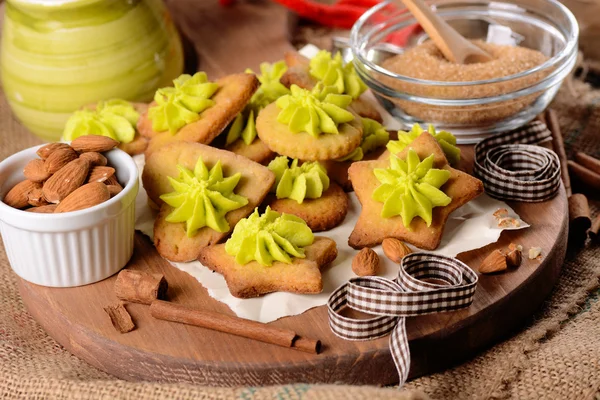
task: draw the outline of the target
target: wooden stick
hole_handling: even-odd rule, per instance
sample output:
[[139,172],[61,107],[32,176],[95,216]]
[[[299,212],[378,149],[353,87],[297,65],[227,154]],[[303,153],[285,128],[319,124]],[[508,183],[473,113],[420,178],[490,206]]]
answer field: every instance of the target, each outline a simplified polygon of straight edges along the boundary
[[112,325],[121,333],[126,333],[131,331],[135,329],[135,325],[132,320],[130,315],[126,309],[123,304],[118,304],[105,307],[104,310],[109,316],[111,320]]
[[600,175],[588,169],[573,161],[568,161],[568,166],[569,172],[585,185],[586,188],[597,193],[600,191]]
[[590,170],[598,174],[600,174],[600,160],[581,152],[576,152],[575,157],[576,162]]
[[572,238],[585,239],[587,231],[591,227],[592,223],[590,215],[590,211],[588,201],[585,195],[577,193],[579,194],[574,194],[568,198],[569,220],[569,233]]
[[318,354],[320,350],[320,341],[311,339],[298,337],[294,331],[272,327],[266,324],[241,318],[213,312],[191,308],[181,305],[159,300],[155,300],[150,307],[150,312],[153,317],[158,319],[187,324],[201,327],[235,335],[306,352]]
[[568,197],[572,194],[571,184],[568,167],[567,166],[567,158],[564,143],[557,116],[554,110],[548,109],[546,112],[546,117],[547,125],[552,134],[554,149],[559,158],[561,166],[561,177]]
[[136,270],[124,269],[118,275],[114,288],[116,296],[121,300],[145,304],[150,304],[155,300],[165,298],[168,287],[167,282],[162,274],[152,274]]

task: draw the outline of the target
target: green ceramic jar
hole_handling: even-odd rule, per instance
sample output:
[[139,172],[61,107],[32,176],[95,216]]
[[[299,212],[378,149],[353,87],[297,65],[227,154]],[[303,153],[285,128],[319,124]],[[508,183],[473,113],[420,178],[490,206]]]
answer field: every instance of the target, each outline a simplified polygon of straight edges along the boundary
[[65,123],[70,114],[84,105],[111,98],[120,98],[132,101],[150,101],[156,89],[170,84],[183,71],[183,57],[180,39],[167,11],[160,0],[8,0],[6,5],[0,61],[4,92],[14,113],[24,125],[44,140],[52,141],[60,138]]

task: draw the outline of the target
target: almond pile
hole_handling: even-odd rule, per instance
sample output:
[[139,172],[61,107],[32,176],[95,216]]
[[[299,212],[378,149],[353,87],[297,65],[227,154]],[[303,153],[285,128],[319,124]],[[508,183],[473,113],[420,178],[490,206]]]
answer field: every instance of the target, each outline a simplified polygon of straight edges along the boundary
[[123,189],[117,180],[115,174],[115,169],[107,165],[107,158],[100,153],[113,149],[120,143],[108,137],[94,135],[77,137],[70,145],[65,143],[50,143],[40,148],[36,154],[41,158],[31,160],[25,167],[23,171],[26,179],[13,187],[4,197],[3,202],[9,206],[31,212],[44,213],[61,213],[80,210],[94,206],[107,200],[118,193]]

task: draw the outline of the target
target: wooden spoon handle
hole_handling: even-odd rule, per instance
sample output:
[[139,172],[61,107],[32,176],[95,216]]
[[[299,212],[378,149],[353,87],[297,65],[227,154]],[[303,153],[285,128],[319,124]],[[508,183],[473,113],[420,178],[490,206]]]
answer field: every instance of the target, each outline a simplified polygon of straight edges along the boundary
[[411,12],[446,58],[450,61],[457,63],[482,62],[489,61],[491,58],[488,54],[467,40],[461,35],[445,21],[431,10],[431,8],[421,0],[401,0],[409,11]]

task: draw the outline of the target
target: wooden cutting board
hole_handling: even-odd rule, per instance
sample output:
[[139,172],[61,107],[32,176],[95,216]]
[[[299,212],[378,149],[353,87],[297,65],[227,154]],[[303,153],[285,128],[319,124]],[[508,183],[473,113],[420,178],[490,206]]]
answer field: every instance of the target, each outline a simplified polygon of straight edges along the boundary
[[[397,374],[389,351],[387,338],[364,342],[352,342],[339,339],[330,332],[325,306],[312,309],[299,316],[289,317],[273,322],[273,326],[291,329],[304,336],[321,339],[324,348],[320,355],[307,354],[200,328],[156,320],[149,315],[147,306],[136,304],[126,305],[138,328],[127,334],[116,333],[102,307],[117,302],[113,289],[115,276],[98,283],[76,288],[46,288],[20,280],[20,293],[30,312],[49,334],[72,353],[98,368],[124,379],[192,383],[217,386],[264,385],[298,382],[317,383],[392,384],[397,382]],[[536,246],[543,249],[542,261],[525,260],[520,268],[496,275],[481,276],[473,304],[465,310],[408,319],[407,326],[412,356],[411,377],[427,374],[463,361],[517,330],[540,305],[555,283],[565,256],[567,236],[567,203],[563,188],[552,201],[537,204],[515,203],[510,204],[532,227],[522,231],[504,232],[498,243],[458,256],[463,261],[475,269],[490,251],[513,242],[523,245],[525,249]],[[274,4],[241,2],[231,9],[222,9],[212,2],[172,1],[169,5],[177,22],[191,39],[199,56],[199,67],[214,77],[251,68],[256,70],[260,62],[280,60],[284,51],[291,48],[287,40],[289,26],[287,12]],[[161,259],[146,237],[136,234],[134,255],[127,268],[163,273],[170,284],[168,296],[171,301],[208,310],[232,314],[225,305],[212,299],[197,280]],[[462,147],[465,167],[472,163],[472,147]]]

